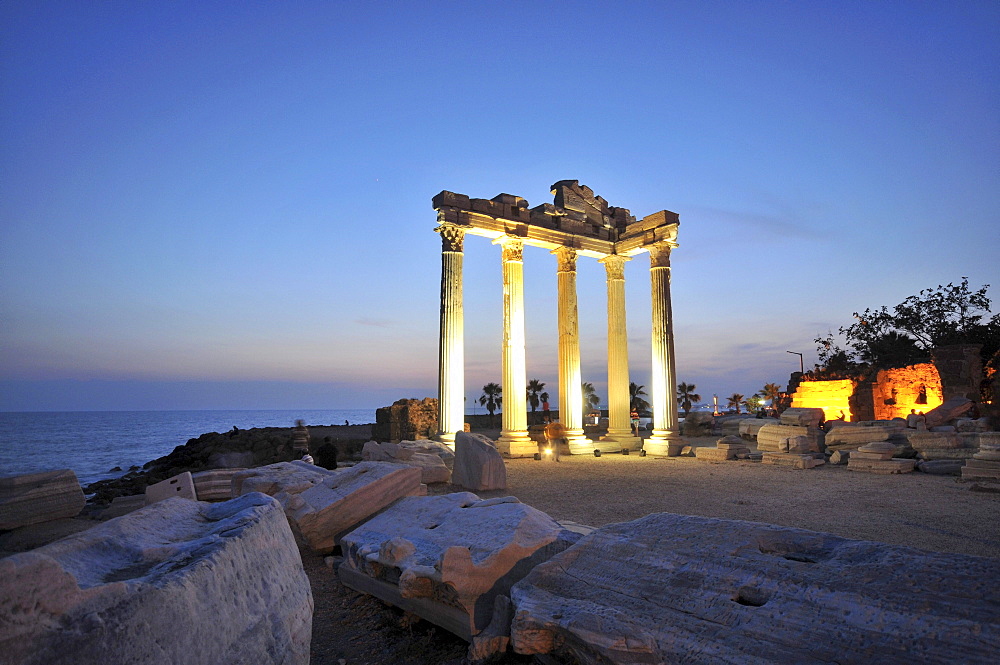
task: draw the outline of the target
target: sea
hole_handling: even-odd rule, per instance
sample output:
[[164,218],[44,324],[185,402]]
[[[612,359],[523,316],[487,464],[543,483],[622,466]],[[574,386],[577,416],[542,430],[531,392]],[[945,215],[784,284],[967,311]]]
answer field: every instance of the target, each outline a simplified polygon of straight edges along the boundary
[[375,423],[375,409],[355,410],[292,410],[97,411],[55,412],[0,412],[0,477],[67,468],[74,470],[82,485],[123,475],[133,466],[141,467],[147,462],[170,453],[174,448],[205,433],[265,427],[292,427],[299,418],[314,426]]

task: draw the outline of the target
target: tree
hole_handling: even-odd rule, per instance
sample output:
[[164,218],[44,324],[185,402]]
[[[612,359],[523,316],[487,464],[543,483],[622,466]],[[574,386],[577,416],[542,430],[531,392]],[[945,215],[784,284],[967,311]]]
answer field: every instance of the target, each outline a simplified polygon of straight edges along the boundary
[[651,407],[650,403],[642,397],[646,395],[643,385],[639,385],[634,382],[630,382],[629,388],[630,396],[630,407],[632,411],[640,412],[643,411],[649,411]]
[[782,396],[782,391],[780,385],[775,383],[766,383],[763,387],[757,394],[763,401],[771,400],[771,407],[776,410],[778,409]]
[[588,382],[583,382],[582,385],[583,408],[584,412],[588,412],[599,405],[600,400],[596,393],[595,389],[592,383]]
[[684,412],[684,416],[686,419],[690,412],[693,403],[701,401],[702,397],[698,394],[694,392],[696,388],[696,384],[688,384],[681,382],[677,387],[677,397]]
[[762,399],[759,394],[754,394],[743,401],[743,406],[745,406],[748,414],[751,414],[759,411],[762,406]]
[[483,386],[483,393],[478,400],[481,405],[485,406],[489,414],[491,427],[494,427],[494,412],[502,405],[502,386],[496,383],[492,382]]
[[539,395],[544,389],[545,383],[536,379],[532,379],[528,382],[527,389],[527,400],[531,407],[532,415],[532,420],[535,421],[536,417],[535,415],[540,402]]
[[727,399],[727,406],[731,407],[735,407],[736,414],[741,414],[740,407],[743,402],[744,398],[743,394],[734,393],[729,397]]
[[910,296],[890,310],[886,306],[853,313],[856,323],[839,330],[858,359],[873,365],[886,366],[911,364],[922,359],[935,347],[954,344],[983,344],[982,355],[986,361],[1000,348],[1000,313],[989,317],[991,301],[987,295],[988,284],[974,291],[969,287],[968,278],[964,276],[959,285],[949,284],[921,290],[918,295]]

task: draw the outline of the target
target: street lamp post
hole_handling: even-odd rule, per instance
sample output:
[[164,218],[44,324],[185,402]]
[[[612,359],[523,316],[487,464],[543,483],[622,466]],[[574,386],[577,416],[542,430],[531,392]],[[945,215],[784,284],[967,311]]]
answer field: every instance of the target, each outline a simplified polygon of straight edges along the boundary
[[790,351],[786,351],[786,352],[794,355],[798,355],[800,360],[800,374],[804,374],[804,370],[803,355],[802,353]]

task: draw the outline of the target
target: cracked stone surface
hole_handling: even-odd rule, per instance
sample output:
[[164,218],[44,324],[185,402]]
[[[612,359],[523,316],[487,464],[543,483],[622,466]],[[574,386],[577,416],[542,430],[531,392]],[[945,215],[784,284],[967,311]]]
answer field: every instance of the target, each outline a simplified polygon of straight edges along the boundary
[[926,551],[765,524],[660,513],[598,529],[567,550],[540,565],[510,590],[515,612],[510,635],[515,651],[524,654],[551,654],[581,663],[881,663],[992,663],[1000,649],[1000,588],[995,559]]

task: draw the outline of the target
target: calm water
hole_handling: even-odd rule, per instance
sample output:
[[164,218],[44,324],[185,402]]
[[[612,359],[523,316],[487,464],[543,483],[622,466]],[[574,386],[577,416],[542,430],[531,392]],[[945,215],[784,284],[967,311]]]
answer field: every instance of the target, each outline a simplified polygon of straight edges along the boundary
[[126,470],[167,454],[176,447],[207,432],[224,432],[236,427],[243,429],[258,427],[292,427],[298,418],[310,425],[362,424],[375,422],[375,410],[353,410],[287,411],[282,410],[200,411],[0,412],[0,477],[63,468],[74,469],[82,485],[122,474],[108,471],[116,466]]

